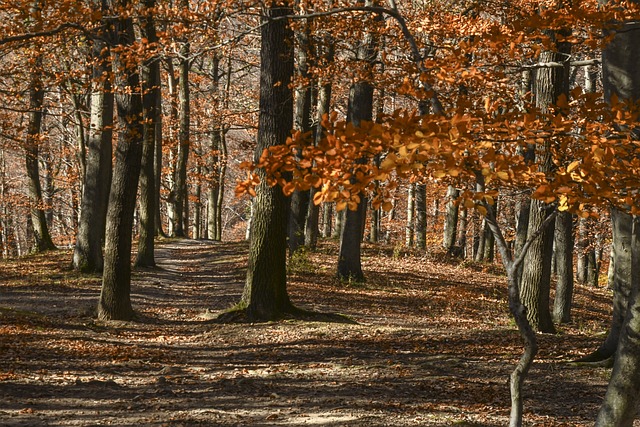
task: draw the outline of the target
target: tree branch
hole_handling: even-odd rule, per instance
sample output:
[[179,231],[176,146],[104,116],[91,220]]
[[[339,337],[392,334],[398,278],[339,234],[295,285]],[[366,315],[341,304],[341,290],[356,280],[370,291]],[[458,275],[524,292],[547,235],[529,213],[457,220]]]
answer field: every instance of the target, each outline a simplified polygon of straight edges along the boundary
[[41,37],[47,37],[55,35],[60,33],[68,29],[75,29],[81,32],[89,37],[93,38],[93,35],[83,26],[79,24],[68,22],[61,25],[52,29],[35,32],[30,32],[12,36],[10,36],[0,39],[0,46],[15,42],[25,41]]

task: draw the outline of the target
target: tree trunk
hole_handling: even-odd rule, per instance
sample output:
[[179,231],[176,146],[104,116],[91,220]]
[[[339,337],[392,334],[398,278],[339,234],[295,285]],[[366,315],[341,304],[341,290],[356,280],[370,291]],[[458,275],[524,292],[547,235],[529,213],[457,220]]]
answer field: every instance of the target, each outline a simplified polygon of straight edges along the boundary
[[[551,265],[553,250],[553,243],[554,229],[551,225],[543,232],[542,237],[531,245],[524,263],[520,287],[522,301],[527,308],[527,316],[534,329],[548,333],[554,333],[555,329],[551,317],[549,306],[550,295]],[[534,90],[536,105],[543,113],[547,112],[550,106],[556,103],[561,95],[568,96],[568,74],[569,68],[567,60],[570,52],[570,43],[556,43],[556,51],[545,51],[540,54],[540,62],[556,61],[563,62],[567,65],[561,68],[543,68],[537,69],[534,83]],[[541,225],[553,210],[540,201],[532,200],[529,214],[528,237],[542,226]],[[537,154],[539,165],[539,171],[546,174],[552,172],[554,167],[551,150],[551,141],[547,140]],[[549,34],[553,39],[556,34]]]
[[[361,266],[361,245],[366,214],[367,199],[364,193],[359,193],[359,201],[355,210],[347,210],[341,235],[340,248],[338,259],[337,275],[340,279],[362,281],[364,277]],[[371,83],[365,80],[361,80],[352,84],[350,92],[347,116],[347,121],[352,123],[355,127],[359,127],[362,121],[373,121],[373,99],[374,89]],[[357,59],[365,62],[366,74],[371,75],[377,54],[377,43],[373,33],[369,31],[357,50]],[[365,6],[375,6],[375,0],[365,0]]]
[[[610,426],[631,427],[637,415],[637,405],[640,394],[640,312],[639,277],[636,273],[629,276],[631,280],[630,289],[629,302],[621,332],[612,373],[604,400],[597,417],[596,426],[601,427]],[[625,220],[631,223],[631,234],[629,256],[630,260],[629,265],[631,271],[637,272],[640,268],[640,218],[635,215],[632,219],[626,218]]]
[[[640,330],[635,328],[637,311],[634,298],[631,311],[627,311],[629,297],[632,291],[632,281],[637,279],[637,270],[632,270],[632,252],[638,249],[633,247],[632,234],[632,219],[630,215],[614,208],[611,213],[613,241],[612,246],[610,285],[613,289],[613,310],[611,326],[603,344],[592,354],[583,359],[587,361],[605,360],[615,355],[618,342],[626,341],[625,346],[632,346],[630,341],[636,339]],[[624,24],[624,31],[616,32],[612,40],[602,52],[603,85],[605,100],[609,102],[614,94],[621,100],[636,102],[640,101],[640,26],[636,23]],[[624,373],[632,377],[639,362],[631,360],[626,354],[620,358],[616,358],[616,373],[612,377],[603,406],[598,417],[597,426],[613,425],[622,426],[630,425],[627,412],[615,409],[623,403],[616,400],[632,399],[638,394],[627,396],[628,390],[616,390],[619,380],[618,376]],[[633,320],[623,329],[627,312]],[[633,332],[633,337],[625,336]]]
[[30,215],[33,228],[34,245],[32,249],[36,252],[56,249],[51,238],[46,219],[42,189],[40,181],[39,159],[40,134],[43,115],[43,104],[45,92],[39,73],[42,67],[42,57],[40,53],[36,53],[34,70],[31,71],[28,93],[29,97],[29,108],[25,149],[26,168],[28,180],[28,190],[30,202]]
[[568,323],[571,319],[571,311],[573,291],[573,216],[567,212],[562,212],[557,215],[555,234],[555,245],[557,272],[557,282],[554,303],[553,317],[556,323]]
[[[525,258],[520,287],[520,297],[527,310],[527,317],[529,322],[535,330],[546,333],[555,333],[555,328],[552,321],[550,310],[550,297],[551,261],[554,231],[553,223],[543,232],[541,237],[532,243]],[[528,239],[540,227],[552,210],[542,202],[532,199],[531,204]]]
[[105,232],[106,219],[112,171],[112,149],[114,100],[110,82],[106,75],[111,67],[109,50],[107,44],[99,38],[95,38],[92,50],[94,59],[92,90],[90,108],[90,126],[88,138],[86,169],[81,204],[79,225],[73,257],[73,265],[75,269],[88,273],[101,272],[103,268],[103,261],[102,248]]
[[[264,171],[257,171],[261,176],[261,181],[256,191],[251,231],[247,277],[240,305],[246,307],[248,319],[252,321],[266,321],[275,319],[293,310],[286,288],[286,227],[287,217],[286,200],[281,188],[269,186],[266,181]],[[272,20],[275,18],[292,14],[290,3],[280,6],[274,1],[263,11],[265,17],[261,28],[260,111],[258,133],[258,143],[256,147],[255,160],[259,158],[264,150],[272,146],[284,144],[293,126],[293,106],[291,92],[289,88],[293,75],[293,38],[287,19]]]
[[410,183],[408,188],[407,201],[407,217],[405,229],[405,245],[408,247],[412,247],[414,242],[414,221],[415,205],[416,183]]
[[[120,53],[116,53],[114,58],[116,73],[116,101],[119,131],[114,171],[107,214],[105,258],[102,287],[98,309],[98,318],[104,320],[130,320],[134,315],[130,298],[131,270],[131,243],[136,194],[140,172],[143,140],[142,95],[130,89],[140,87],[138,68],[135,64],[128,64],[122,60]],[[117,47],[126,49],[134,43],[134,33],[132,17],[119,18],[117,25]],[[118,5],[124,8],[130,6],[129,1],[123,1]]]
[[[303,23],[302,28],[296,33],[297,47],[297,56],[298,74],[303,82],[301,87],[296,88],[296,96],[295,115],[294,122],[295,128],[304,134],[311,131],[311,88],[307,81],[309,77],[309,57],[308,53],[310,48],[308,23]],[[310,190],[298,190],[296,189],[291,196],[290,205],[290,212],[288,228],[288,235],[289,257],[300,247],[304,245],[305,237],[305,222],[309,208],[310,194]]]
[[[329,238],[333,236],[332,232],[333,218],[333,203],[329,202],[322,203],[322,237]],[[336,225],[335,229],[338,229],[337,218],[336,217]]]
[[[178,108],[179,113],[178,118],[179,124],[178,141],[179,141],[174,184],[175,182],[175,188],[173,208],[174,214],[174,226],[173,235],[176,237],[185,237],[187,233],[185,226],[185,216],[188,206],[187,169],[190,146],[190,100],[189,77],[190,61],[189,57],[190,53],[190,46],[188,41],[184,40],[181,47],[180,52],[178,86]],[[187,0],[181,0],[181,6],[187,10],[189,4]]]
[[578,236],[576,248],[577,255],[576,276],[578,283],[584,284],[587,280],[588,261],[587,254],[588,239],[587,232],[587,219],[581,217],[578,221]]
[[[156,193],[154,167],[156,140],[157,134],[158,118],[162,113],[158,108],[161,102],[159,62],[157,57],[146,59],[141,68],[142,76],[142,96],[144,123],[143,130],[143,143],[140,180],[140,231],[136,265],[150,267],[155,266],[154,249],[154,240],[156,229],[155,223],[156,213],[155,197]],[[155,24],[152,16],[143,16],[141,24],[142,36],[147,39],[149,43],[157,43]],[[145,0],[143,5],[147,8],[153,8],[156,0]]]
[[458,207],[455,201],[457,199],[459,192],[456,188],[450,185],[447,191],[447,204],[444,227],[443,246],[448,252],[452,251],[456,241],[456,231],[458,223]]
[[612,321],[607,335],[604,341],[596,351],[580,360],[587,362],[594,362],[606,360],[615,355],[626,313],[631,290],[632,272],[631,260],[632,244],[631,238],[632,226],[632,216],[617,209],[612,209],[611,213],[612,231],[612,261],[613,265],[612,272],[613,304]]
[[468,215],[468,210],[465,206],[461,210],[459,221],[459,230],[458,235],[457,246],[460,252],[460,256],[464,258],[466,257],[467,249],[466,251],[467,241],[467,237]]
[[427,203],[426,184],[418,183],[416,184],[415,199],[415,213],[416,217],[415,226],[415,239],[416,247],[420,249],[425,249],[426,247],[427,212]]

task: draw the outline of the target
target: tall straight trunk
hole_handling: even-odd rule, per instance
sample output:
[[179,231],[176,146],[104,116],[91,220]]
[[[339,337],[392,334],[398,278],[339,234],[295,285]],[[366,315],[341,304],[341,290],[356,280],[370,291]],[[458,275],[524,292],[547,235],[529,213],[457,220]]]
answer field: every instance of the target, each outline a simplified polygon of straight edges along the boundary
[[466,257],[467,249],[466,250],[467,242],[467,238],[468,216],[468,208],[462,207],[459,216],[459,226],[458,233],[457,246],[459,249],[461,257]]
[[[341,235],[340,248],[338,258],[337,275],[340,279],[360,281],[364,279],[361,264],[361,245],[366,217],[367,198],[364,193],[359,193],[359,201],[355,210],[348,209],[345,214],[345,219]],[[360,126],[362,121],[371,121],[373,117],[373,99],[374,89],[371,83],[365,80],[361,80],[352,84],[350,91],[347,116],[347,121],[352,123],[356,127]],[[367,33],[357,51],[357,59],[366,62],[367,74],[372,73],[375,60],[377,56],[377,41],[372,33]],[[365,6],[375,6],[375,0],[365,0]]]
[[588,262],[587,253],[588,240],[587,225],[587,219],[581,217],[578,221],[578,235],[576,247],[577,256],[576,275],[576,280],[582,284],[586,283],[587,279]]
[[[157,133],[156,129],[159,125],[158,120],[162,113],[157,107],[162,103],[158,100],[161,96],[159,74],[159,58],[154,56],[146,60],[141,67],[142,79],[142,96],[144,123],[143,128],[143,143],[140,180],[140,231],[136,261],[136,266],[155,266],[154,247],[156,209],[155,200],[156,196],[154,165]],[[157,43],[158,39],[156,33],[155,24],[152,16],[146,15],[141,21],[142,36],[146,38],[150,44]],[[155,0],[144,0],[144,6],[149,9],[155,6]]]
[[405,228],[405,245],[408,247],[412,247],[414,242],[415,210],[415,203],[416,183],[410,183],[408,188],[407,195],[407,218]]
[[[310,46],[308,25],[304,22],[302,28],[296,33],[297,47],[297,61],[298,75],[303,81],[303,86],[296,88],[295,107],[295,113],[294,124],[296,129],[303,133],[311,132],[311,97],[312,93],[311,88],[307,81],[309,77],[309,52]],[[289,254],[290,256],[300,247],[304,245],[305,237],[305,222],[308,211],[310,199],[310,190],[295,190],[291,196],[290,205],[290,212],[288,228],[288,236]]]
[[322,203],[322,237],[329,238],[333,236],[333,231],[338,228],[336,223],[335,229],[332,227],[333,223],[333,203],[329,202]]
[[[157,236],[166,236],[163,226],[161,213],[160,192],[162,180],[163,146],[163,134],[162,130],[163,126],[162,99],[162,93],[161,84],[158,84],[155,109],[156,114],[155,121],[155,135],[154,160],[153,164],[154,174],[154,222],[155,230],[154,234]],[[151,70],[154,74],[154,80],[161,83],[161,70],[160,63],[152,64]]]
[[[324,115],[330,112],[332,86],[331,82],[324,82],[319,87],[317,93],[317,100],[315,138],[316,144],[324,135],[324,130],[321,123]],[[319,232],[319,219],[321,207],[313,203],[309,203],[309,210],[305,227],[305,245],[315,249]],[[323,213],[323,224],[322,237],[330,237],[331,221],[331,203],[325,203],[322,205]],[[333,61],[333,45],[329,45],[324,55],[327,62]],[[313,192],[309,199],[313,201]]]
[[[607,390],[595,424],[598,427],[618,426],[625,427],[632,427],[637,416],[637,406],[640,394],[640,286],[638,274],[630,274],[628,302],[625,308],[625,316],[619,336],[613,369]],[[640,268],[640,217],[635,216],[631,218],[625,218],[625,222],[631,222],[631,238],[629,242],[630,246],[627,250],[630,261],[628,266],[632,272],[637,272]]]
[[426,184],[420,183],[416,183],[415,202],[415,213],[416,217],[415,226],[415,239],[416,247],[420,249],[425,249],[426,247],[427,214],[427,203]]
[[[638,338],[640,331],[638,324],[638,315],[640,308],[638,298],[638,252],[640,243],[638,239],[638,218],[633,218],[627,213],[614,209],[611,214],[613,236],[609,283],[613,290],[613,311],[610,329],[602,345],[591,355],[586,357],[591,360],[604,360],[615,355],[615,363],[608,389],[596,422],[596,426],[631,426],[636,413],[639,380],[640,354],[638,347]],[[621,31],[615,32],[611,41],[602,52],[603,85],[605,100],[610,103],[613,94],[620,99],[636,103],[640,100],[640,26],[636,23],[625,23]]]
[[[135,64],[128,64],[118,51],[114,57],[116,73],[116,102],[119,130],[115,164],[107,214],[104,272],[101,293],[98,308],[98,318],[105,320],[130,320],[134,315],[130,300],[132,231],[136,197],[141,164],[143,140],[143,111],[138,68]],[[117,22],[117,46],[119,50],[129,48],[134,42],[134,30],[132,17],[120,17]],[[117,5],[124,8],[131,7],[129,1],[123,0]]]
[[[483,239],[484,243],[482,260],[485,262],[492,263],[494,259],[494,251],[495,241],[493,233],[491,231],[489,226],[485,223],[484,234]],[[496,218],[498,215],[498,201],[497,198],[494,204],[488,207],[493,210],[493,214]]]
[[[554,227],[552,223],[543,233],[541,237],[533,242],[525,258],[521,281],[520,296],[523,303],[527,308],[527,317],[530,323],[535,330],[546,333],[556,333],[551,316],[550,303],[551,259],[553,248]],[[554,209],[540,201],[532,200],[531,205],[528,237],[542,226],[541,225]]]
[[[521,298],[527,309],[527,314],[529,321],[534,328],[542,332],[555,333],[555,328],[552,321],[549,305],[550,295],[551,265],[553,250],[553,227],[548,227],[540,239],[533,243],[525,259],[521,282]],[[540,54],[540,62],[564,61],[567,66],[560,68],[537,69],[534,84],[534,91],[536,106],[543,112],[547,112],[550,106],[556,103],[561,95],[568,96],[568,76],[569,66],[567,60],[571,48],[569,43],[556,43],[556,51],[545,51]],[[531,200],[528,230],[528,235],[539,229],[546,218],[553,212],[552,208],[537,200]],[[551,173],[554,167],[551,150],[551,141],[546,140],[538,155],[539,171],[543,173]]]
[[456,203],[459,193],[458,189],[450,185],[449,186],[447,192],[447,204],[444,227],[443,246],[449,252],[453,250],[456,242],[456,233],[458,222],[459,211]]
[[[222,238],[222,205],[224,193],[224,181],[226,169],[226,162],[227,150],[220,118],[214,118],[214,123],[210,135],[211,144],[210,147],[212,154],[209,161],[209,171],[210,175],[209,188],[207,203],[208,208],[207,217],[207,230],[208,238],[219,242]],[[219,106],[223,105],[221,98],[223,96],[220,90],[220,58],[216,53],[211,60],[211,67],[210,74],[212,78],[211,92],[212,91],[214,105]],[[227,72],[230,76],[231,71],[230,63]]]
[[[55,249],[47,224],[42,187],[40,180],[39,161],[41,124],[43,119],[43,105],[45,92],[40,74],[43,60],[41,53],[36,53],[33,69],[30,73],[30,78],[28,91],[29,97],[29,108],[25,149],[25,159],[28,182],[28,190],[30,202],[30,216],[33,228],[33,236],[34,240],[33,251],[38,252]],[[37,1],[32,8],[31,13],[35,14],[40,12]]]
[[571,319],[571,311],[573,291],[573,216],[567,212],[562,212],[558,214],[556,221],[555,240],[555,245],[557,272],[557,282],[554,302],[553,317],[556,323],[568,323]]
[[[190,62],[189,58],[190,52],[190,46],[188,41],[183,41],[180,51],[178,86],[179,127],[178,138],[178,150],[175,175],[174,212],[174,226],[173,235],[177,237],[185,237],[187,233],[185,227],[185,216],[188,206],[187,169],[190,147],[190,99],[189,76]],[[188,0],[182,0],[181,5],[184,8],[188,8]]]
[[[286,287],[286,230],[287,216],[286,199],[281,188],[269,186],[266,181],[264,170],[259,170],[261,181],[256,190],[252,219],[247,277],[240,305],[246,308],[247,318],[252,321],[266,321],[278,318],[294,309],[290,301]],[[292,34],[287,18],[272,19],[292,14],[292,8],[289,2],[279,5],[273,0],[263,11],[264,18],[261,30],[260,107],[258,129],[258,141],[255,153],[256,162],[264,150],[277,145],[285,144],[293,126],[293,106],[291,92],[289,88],[293,75],[293,46]]]

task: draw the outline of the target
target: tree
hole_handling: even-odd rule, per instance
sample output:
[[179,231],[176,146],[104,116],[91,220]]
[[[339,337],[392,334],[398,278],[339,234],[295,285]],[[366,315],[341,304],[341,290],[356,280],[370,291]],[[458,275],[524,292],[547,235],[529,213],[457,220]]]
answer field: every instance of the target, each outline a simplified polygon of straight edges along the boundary
[[[133,220],[141,163],[144,131],[142,98],[138,65],[127,60],[122,54],[135,43],[133,18],[129,16],[119,16],[115,24],[116,40],[114,44],[117,48],[114,56],[116,103],[119,129],[115,163],[107,213],[105,253],[105,260],[101,293],[98,308],[98,318],[104,320],[131,320],[134,314],[130,298],[131,276],[131,253]],[[131,6],[130,0],[119,0],[115,5],[124,10]]]
[[[135,262],[137,266],[155,267],[154,246],[156,211],[159,207],[156,206],[156,194],[154,166],[156,145],[162,145],[155,140],[162,135],[158,130],[161,126],[162,113],[161,108],[161,87],[159,59],[158,55],[152,55],[143,60],[141,69],[142,85],[142,98],[144,122],[143,129],[143,141],[140,181],[140,232],[137,257]],[[144,6],[146,10],[141,18],[141,31],[143,39],[149,44],[147,48],[153,50],[157,49],[158,38],[156,32],[154,19],[150,11],[155,5],[155,0],[144,0]]]
[[[174,218],[173,223],[174,227],[173,231],[173,235],[177,237],[185,237],[187,228],[185,226],[185,215],[188,211],[187,174],[187,165],[189,157],[190,145],[190,100],[189,73],[191,61],[189,57],[190,53],[190,42],[185,39],[181,41],[181,47],[179,52],[178,69],[178,120],[179,124],[178,139],[178,149],[174,181],[173,196],[173,210]],[[186,12],[189,7],[189,0],[181,0],[180,7]],[[185,18],[183,24],[186,28],[189,24]]]
[[561,212],[557,217],[555,227],[555,246],[557,269],[557,279],[556,290],[553,309],[553,318],[556,323],[568,323],[571,319],[571,310],[573,291],[573,216],[567,212]]
[[[73,265],[75,269],[85,272],[101,272],[103,268],[103,260],[102,247],[105,234],[106,218],[112,170],[111,160],[112,150],[114,99],[109,78],[111,71],[110,49],[107,35],[112,29],[111,20],[103,19],[102,29],[96,30],[96,36],[92,42],[92,83],[90,107],[90,127],[87,140],[86,167],[84,178],[79,225],[73,257]],[[106,2],[102,1],[94,7],[104,13],[107,9]]]
[[[554,230],[553,223],[542,233],[542,238],[532,244],[527,254],[524,264],[521,281],[521,297],[527,309],[528,318],[534,328],[542,332],[555,333],[555,329],[550,312],[549,299]],[[560,97],[568,98],[568,73],[569,67],[567,63],[564,67],[544,68],[535,69],[534,96],[536,105],[542,113],[548,113],[550,106],[557,104]],[[530,206],[528,235],[537,232],[541,225],[554,209],[543,201],[537,200],[532,200]],[[570,44],[563,42],[556,42],[557,37],[568,35],[562,32],[559,34],[549,33],[549,37],[555,42],[555,49],[541,52],[540,57],[540,62],[566,61],[571,49]],[[537,153],[540,172],[547,174],[553,172],[554,162],[551,146],[554,142],[547,140],[542,151]]]
[[[38,252],[55,249],[56,248],[51,238],[45,215],[44,204],[39,168],[39,148],[41,141],[41,126],[44,114],[43,109],[45,90],[41,77],[43,62],[43,54],[40,47],[35,46],[34,50],[33,65],[30,72],[28,92],[29,98],[29,110],[26,137],[25,150],[26,169],[28,178],[28,185],[30,201],[30,219],[33,227],[34,243],[33,250]],[[29,13],[34,23],[32,31],[36,32],[42,29],[42,18],[41,11],[42,5],[40,0],[34,0],[29,7]]]
[[[356,195],[345,214],[345,219],[340,238],[340,246],[338,258],[337,275],[340,279],[360,281],[364,280],[361,264],[361,246],[366,216],[367,199],[364,193]],[[371,121],[373,117],[373,99],[374,89],[372,83],[372,76],[374,64],[377,54],[377,43],[375,34],[370,30],[358,47],[356,60],[362,61],[364,68],[364,74],[363,79],[353,83],[350,90],[347,117],[347,122],[358,128],[365,121]],[[370,7],[376,5],[374,0],[366,0],[364,5]],[[358,174],[355,170],[351,174]],[[359,160],[356,164],[363,162]]]
[[[311,121],[311,111],[312,93],[309,72],[310,59],[309,54],[311,50],[309,28],[310,23],[304,21],[301,26],[295,33],[295,38],[297,42],[297,69],[300,82],[295,91],[295,112],[294,125],[296,129],[304,134],[310,133],[312,124]],[[295,190],[291,196],[290,205],[290,212],[288,228],[288,243],[290,256],[299,248],[304,245],[305,239],[305,222],[308,212],[310,196],[310,190]]]
[[[276,319],[295,310],[289,299],[286,287],[286,235],[287,213],[285,196],[280,188],[270,186],[264,178],[256,189],[252,220],[247,277],[239,307],[246,308],[247,318],[252,321],[264,321]],[[291,3],[286,2],[282,5],[272,0],[263,10],[263,21],[261,30],[260,107],[258,135],[255,158],[256,162],[267,148],[284,144],[293,126],[293,102],[289,87],[293,74],[293,55],[292,32],[285,17],[292,13]],[[263,171],[258,171],[259,175],[265,176]]]

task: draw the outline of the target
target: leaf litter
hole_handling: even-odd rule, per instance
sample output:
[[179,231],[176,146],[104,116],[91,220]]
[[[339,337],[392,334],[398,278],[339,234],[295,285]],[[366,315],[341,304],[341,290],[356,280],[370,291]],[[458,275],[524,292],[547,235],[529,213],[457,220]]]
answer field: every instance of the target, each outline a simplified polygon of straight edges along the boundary
[[[238,301],[243,288],[247,251],[245,242],[222,243],[188,240],[165,240],[158,243],[156,259],[160,268],[135,270],[132,285],[132,300],[139,318],[134,322],[99,322],[93,317],[100,290],[100,277],[80,275],[68,269],[70,251],[60,251],[2,262],[0,270],[0,426],[76,426],[101,425],[136,426],[259,425],[388,426],[506,426],[509,409],[508,375],[521,353],[521,343],[507,310],[506,281],[497,266],[464,263],[432,250],[431,255],[365,244],[363,255],[366,283],[342,283],[335,279],[336,243],[328,240],[290,265],[288,289],[295,304],[308,309],[344,314],[358,323],[354,324],[286,320],[259,324],[220,324],[211,319]],[[597,367],[578,367],[565,363],[597,348],[609,323],[610,291],[577,285],[572,324],[562,325],[558,335],[540,335],[540,351],[525,387],[525,421],[528,425],[561,426],[592,426],[611,371]]]

